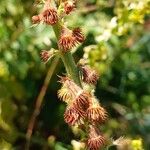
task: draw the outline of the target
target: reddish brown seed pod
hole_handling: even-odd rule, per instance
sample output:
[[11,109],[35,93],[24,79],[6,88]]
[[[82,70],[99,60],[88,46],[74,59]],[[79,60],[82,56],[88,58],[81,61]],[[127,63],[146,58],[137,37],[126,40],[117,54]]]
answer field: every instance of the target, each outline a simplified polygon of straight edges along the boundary
[[65,122],[71,126],[78,124],[78,125],[81,124],[82,124],[82,119],[83,119],[80,113],[81,112],[77,112],[79,111],[75,109],[73,105],[69,105],[69,107],[68,105],[64,114],[64,118]]
[[81,69],[83,77],[83,81],[86,83],[90,84],[94,84],[95,85],[96,84],[98,79],[99,79],[99,76],[96,70],[93,69],[86,65],[87,66],[81,66]]
[[69,0],[65,2],[64,3],[64,10],[67,15],[71,13],[75,8],[76,7],[75,4],[74,0]]
[[58,44],[59,44],[59,46],[63,52],[66,52],[71,50],[76,44],[76,39],[73,35],[72,30],[69,29],[64,27],[63,29],[62,27],[61,33]]
[[60,98],[64,101],[68,103],[68,102],[73,104],[75,108],[82,111],[86,111],[89,106],[89,104],[90,94],[82,89],[71,80],[70,78],[66,77],[61,77],[60,81],[63,85],[61,89],[59,90],[58,94]]
[[84,42],[85,38],[80,28],[76,28],[74,29],[73,30],[73,36],[75,37],[77,42],[82,43]]
[[32,17],[32,22],[34,23],[38,23],[42,22],[48,24],[48,25],[52,25],[56,24],[58,20],[58,16],[57,11],[55,7],[51,5],[51,1],[50,0],[46,0],[48,1],[45,1],[44,7],[42,12],[38,15]]
[[100,105],[97,100],[93,98],[91,101],[92,101],[90,104],[89,108],[87,110],[87,116],[89,120],[89,121],[99,123],[103,123],[107,118],[107,114],[106,110],[102,107]]
[[89,150],[98,150],[104,145],[106,140],[105,139],[101,134],[98,129],[97,127],[91,125],[89,131],[89,136],[87,142],[87,146]]
[[76,98],[74,100],[74,104],[77,109],[86,111],[89,106],[89,100],[90,96],[89,93],[85,92],[84,90],[80,90],[76,95]]
[[48,51],[46,50],[42,50],[40,53],[41,60],[46,63],[48,60],[54,56],[54,51],[52,50]]
[[53,8],[51,8],[51,7],[43,11],[42,16],[43,14],[43,22],[49,25],[53,25],[57,23],[58,19],[57,11]]

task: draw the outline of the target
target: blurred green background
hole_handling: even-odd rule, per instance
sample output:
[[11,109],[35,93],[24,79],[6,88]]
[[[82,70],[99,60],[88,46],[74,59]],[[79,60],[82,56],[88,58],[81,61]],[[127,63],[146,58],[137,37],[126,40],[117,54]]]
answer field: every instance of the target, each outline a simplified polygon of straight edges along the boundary
[[[86,41],[76,49],[74,55],[76,62],[82,57],[87,58],[90,65],[96,68],[100,74],[100,79],[97,84],[96,95],[107,110],[109,114],[109,118],[105,125],[102,125],[102,131],[108,136],[116,139],[122,136],[128,139],[135,140],[133,139],[142,140],[144,149],[150,150],[150,0],[124,0],[85,0],[78,2],[78,10],[67,17],[68,26],[73,27],[81,26],[86,36]],[[35,101],[39,93],[46,75],[47,71],[51,64],[49,61],[46,65],[40,61],[39,53],[43,49],[49,49],[52,47],[56,47],[57,43],[53,32],[51,28],[42,24],[36,26],[32,26],[31,17],[38,13],[36,3],[31,0],[1,0],[0,3],[0,150],[22,150],[25,145],[25,136],[30,117],[34,109]],[[75,140],[80,139],[75,129],[71,129],[64,123],[63,116],[65,105],[57,99],[57,91],[60,87],[57,75],[61,75],[66,72],[61,62],[60,62],[55,71],[46,93],[42,107],[41,112],[35,125],[34,132],[31,143],[31,149],[36,150],[50,149],[55,150],[81,150],[76,148]]]

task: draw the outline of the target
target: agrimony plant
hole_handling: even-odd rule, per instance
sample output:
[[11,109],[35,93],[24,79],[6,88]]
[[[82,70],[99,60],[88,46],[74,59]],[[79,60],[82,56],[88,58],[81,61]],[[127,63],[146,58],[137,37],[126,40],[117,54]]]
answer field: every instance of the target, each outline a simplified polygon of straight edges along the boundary
[[42,11],[37,15],[33,16],[32,19],[33,24],[43,23],[47,25],[51,25],[55,33],[57,40],[58,46],[58,50],[51,48],[51,51],[42,50],[40,54],[42,59],[45,63],[51,58],[57,55],[61,58],[63,62],[67,72],[65,76],[61,76],[59,81],[62,85],[61,89],[58,92],[58,96],[62,101],[66,103],[66,110],[64,114],[64,119],[66,123],[70,126],[78,126],[78,128],[84,129],[85,135],[84,140],[82,139],[85,143],[87,149],[92,150],[97,150],[106,144],[106,139],[100,131],[99,128],[102,123],[104,123],[107,118],[107,113],[105,109],[101,105],[94,94],[94,87],[96,83],[99,78],[97,71],[91,68],[86,62],[87,61],[82,59],[76,64],[74,60],[71,52],[72,48],[81,43],[84,42],[85,38],[83,34],[81,28],[77,27],[73,29],[69,28],[65,23],[65,17],[71,14],[71,12],[75,10],[77,2],[76,0],[47,0],[43,2],[43,6]]

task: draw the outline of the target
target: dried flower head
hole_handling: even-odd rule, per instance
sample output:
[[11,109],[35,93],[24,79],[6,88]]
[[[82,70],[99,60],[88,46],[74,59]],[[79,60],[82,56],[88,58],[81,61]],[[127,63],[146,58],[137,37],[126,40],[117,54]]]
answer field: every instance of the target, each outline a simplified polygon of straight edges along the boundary
[[58,19],[58,17],[57,12],[55,8],[51,8],[51,7],[43,11],[42,16],[43,14],[43,22],[49,25],[53,25],[57,23]]
[[73,97],[74,97],[74,93],[68,88],[71,86],[67,87],[69,86],[67,85],[72,85],[72,83],[70,79],[71,78],[65,77],[61,77],[60,75],[60,79],[59,82],[62,83],[62,87],[61,88],[58,92],[58,96],[60,99],[68,104],[72,103]]
[[87,142],[87,146],[89,150],[99,150],[105,143],[105,139],[100,133],[97,127],[91,125],[90,127],[88,141]]
[[97,99],[93,98],[92,97],[91,102],[89,108],[87,110],[87,115],[88,119],[92,122],[102,123],[106,120],[107,116],[106,110],[102,107],[100,105]]
[[63,27],[65,28],[62,28],[60,37],[59,42],[60,43],[58,43],[61,49],[65,52],[67,52],[67,51],[72,49],[76,44],[76,39],[73,35],[72,29],[71,31],[70,29]]
[[89,100],[90,96],[89,93],[86,92],[73,82],[70,78],[66,77],[60,77],[61,79],[60,81],[63,85],[61,89],[59,90],[58,95],[60,99],[61,97],[61,99],[69,104],[73,104],[74,107],[80,111],[80,110],[84,110],[85,112],[89,106]]
[[88,93],[83,90],[79,90],[81,91],[77,93],[75,99],[74,100],[74,104],[77,109],[86,111],[89,106],[89,100],[90,96],[89,93]]
[[57,10],[56,11],[55,7],[51,6],[51,1],[49,0],[47,0],[44,5],[44,7],[42,13],[41,13],[38,15],[32,17],[32,21],[34,24],[37,23],[43,22],[49,25],[53,25],[57,23],[58,19]]
[[69,105],[69,107],[68,105],[64,114],[64,118],[65,122],[69,124],[69,125],[82,124],[83,120],[83,116],[84,112],[83,113],[81,116],[81,111],[80,113],[77,109],[76,111],[76,107],[75,109],[72,105]]
[[43,50],[42,50],[40,54],[41,60],[46,63],[53,55],[54,54],[52,50],[51,51]]
[[72,12],[75,8],[75,1],[73,0],[67,0],[69,1],[65,1],[64,4],[64,8],[65,12],[67,15],[71,13],[69,12]]
[[83,81],[86,83],[90,84],[94,84],[94,86],[99,78],[99,76],[96,70],[93,69],[86,65],[87,66],[81,66],[81,69],[83,77]]
[[73,31],[73,35],[76,39],[76,41],[80,43],[84,42],[85,38],[80,28],[75,28]]
[[64,86],[63,85],[59,91],[58,89],[58,98],[67,103],[67,104],[71,103],[72,98],[72,94],[71,96],[72,93],[69,93],[67,88]]

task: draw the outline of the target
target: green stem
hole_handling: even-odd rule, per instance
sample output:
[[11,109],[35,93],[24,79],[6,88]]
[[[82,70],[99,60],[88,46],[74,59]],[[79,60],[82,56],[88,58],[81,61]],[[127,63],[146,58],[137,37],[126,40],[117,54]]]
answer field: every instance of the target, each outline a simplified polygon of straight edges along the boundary
[[[82,87],[79,75],[79,71],[76,65],[73,57],[71,53],[72,52],[67,52],[65,53],[61,53],[61,58],[63,62],[67,72],[68,76],[72,78],[76,84],[80,86],[81,87]],[[57,40],[58,40],[60,35],[61,29],[61,25],[62,24],[58,23],[57,24],[53,26],[53,29],[55,33]]]
[[79,76],[79,72],[77,67],[75,63],[71,53],[69,52],[65,53],[63,53],[61,59],[62,57],[62,60],[65,66],[68,76],[70,76],[74,81],[77,85],[81,86],[81,84]]

